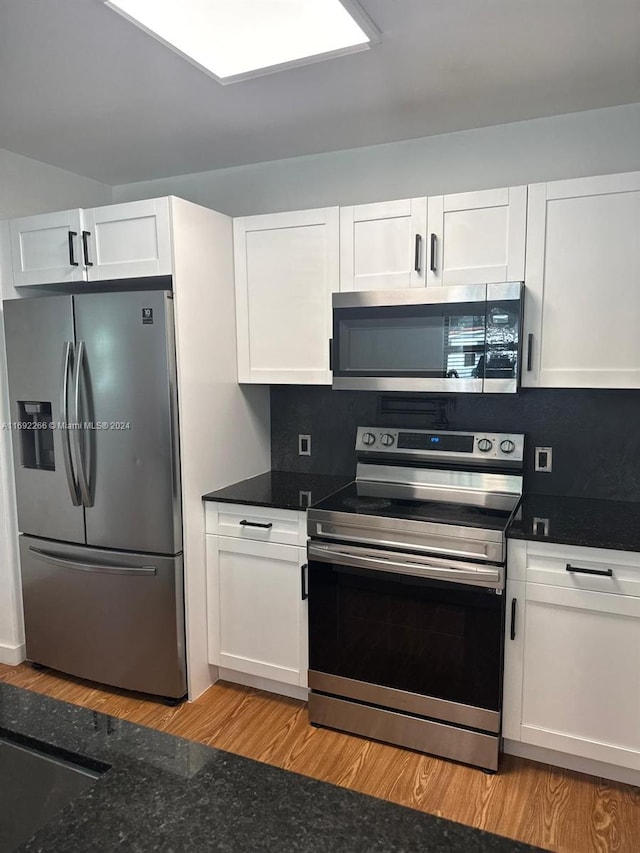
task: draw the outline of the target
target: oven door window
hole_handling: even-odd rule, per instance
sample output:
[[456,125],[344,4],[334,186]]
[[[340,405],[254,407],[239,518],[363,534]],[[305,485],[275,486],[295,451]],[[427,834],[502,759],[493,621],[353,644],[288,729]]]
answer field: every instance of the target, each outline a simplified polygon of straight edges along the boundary
[[467,303],[350,308],[334,308],[334,375],[346,377],[368,377],[481,378],[484,361],[486,330],[485,303]]
[[310,669],[321,672],[496,711],[500,708],[502,653],[503,597],[490,591],[448,583],[442,583],[312,561],[309,565],[309,611]]

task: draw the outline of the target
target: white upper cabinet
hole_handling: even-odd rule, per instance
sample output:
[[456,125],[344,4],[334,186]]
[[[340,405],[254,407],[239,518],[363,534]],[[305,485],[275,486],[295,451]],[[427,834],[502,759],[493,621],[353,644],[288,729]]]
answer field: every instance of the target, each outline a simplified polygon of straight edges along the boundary
[[515,187],[429,197],[427,218],[429,233],[426,249],[427,285],[461,285],[524,280],[527,186]]
[[340,210],[340,291],[349,291],[402,289],[425,286],[426,197],[339,208]]
[[234,220],[234,243],[238,352],[238,381],[250,383],[283,383],[330,384],[329,355],[329,340],[331,336],[331,293],[339,290],[338,207],[239,218]]
[[82,256],[82,233],[81,210],[75,209],[12,220],[9,224],[14,286],[35,285],[56,282],[70,283],[85,280],[85,268]]
[[529,188],[525,321],[526,358],[522,384],[543,387],[640,388],[640,172],[536,184]]
[[170,198],[162,198],[120,204],[85,210],[79,209],[29,217],[10,222],[11,248],[14,286],[41,285],[56,283],[89,282],[117,279],[171,274],[171,234],[169,208]]
[[89,282],[123,278],[167,275],[171,275],[171,236],[168,197],[106,206],[85,211],[85,239],[87,255],[84,260],[87,265]]

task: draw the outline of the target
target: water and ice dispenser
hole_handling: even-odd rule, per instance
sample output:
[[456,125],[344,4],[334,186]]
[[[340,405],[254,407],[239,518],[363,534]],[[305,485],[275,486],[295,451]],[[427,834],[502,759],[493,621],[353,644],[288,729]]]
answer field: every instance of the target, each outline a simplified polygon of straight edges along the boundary
[[35,469],[50,470],[55,470],[54,433],[51,402],[41,401],[19,401],[20,422],[21,426],[20,433],[21,462],[23,467]]

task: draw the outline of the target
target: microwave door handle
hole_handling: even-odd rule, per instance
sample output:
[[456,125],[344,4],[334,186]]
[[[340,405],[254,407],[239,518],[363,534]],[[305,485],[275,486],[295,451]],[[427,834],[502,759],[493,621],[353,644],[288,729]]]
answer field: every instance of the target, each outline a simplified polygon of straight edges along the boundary
[[64,347],[61,387],[61,399],[60,406],[63,423],[61,429],[63,460],[67,482],[73,506],[80,506],[81,502],[77,480],[73,468],[69,424],[69,387],[71,375],[71,364],[73,348],[73,342],[66,341]]

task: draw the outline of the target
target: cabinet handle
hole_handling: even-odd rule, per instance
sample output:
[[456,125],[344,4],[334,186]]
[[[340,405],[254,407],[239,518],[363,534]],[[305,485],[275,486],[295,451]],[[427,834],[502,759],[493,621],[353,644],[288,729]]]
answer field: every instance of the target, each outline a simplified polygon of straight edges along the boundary
[[431,272],[435,274],[437,270],[437,261],[436,257],[437,249],[437,235],[434,233],[432,233],[430,239],[430,268]]
[[329,371],[333,371],[333,340],[329,338]]
[[79,266],[79,263],[75,260],[74,245],[74,238],[77,237],[77,232],[69,230],[68,235],[68,244],[70,265],[75,266]]
[[421,249],[422,237],[418,232],[415,236],[415,245],[414,268],[415,272],[420,273],[421,271]]
[[88,239],[90,235],[90,231],[86,231],[82,230],[82,240],[84,259],[84,264],[87,268],[93,266],[93,263],[89,261]]
[[301,596],[302,600],[306,600],[308,597],[307,572],[308,564],[303,564],[301,567]]
[[265,529],[269,529],[273,527],[273,523],[269,522],[270,523],[262,523],[254,522],[247,520],[242,520],[239,522],[240,526],[245,526]]
[[531,372],[532,370],[533,343],[534,334],[529,332],[527,342],[527,372]]
[[516,624],[517,602],[517,598],[512,598],[511,607],[511,615],[510,634],[510,638],[512,641],[515,640],[516,634]]
[[573,573],[579,573],[583,574],[600,576],[613,577],[613,570],[609,568],[601,570],[585,568],[573,566],[567,562],[566,567],[566,571]]

